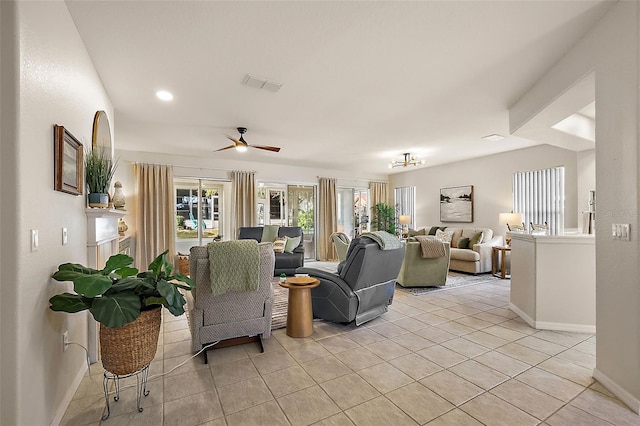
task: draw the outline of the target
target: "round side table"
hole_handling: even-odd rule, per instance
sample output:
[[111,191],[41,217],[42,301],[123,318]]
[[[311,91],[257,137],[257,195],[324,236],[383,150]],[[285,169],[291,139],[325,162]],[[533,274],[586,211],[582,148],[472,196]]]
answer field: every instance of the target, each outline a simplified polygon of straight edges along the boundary
[[311,289],[319,286],[320,282],[318,279],[307,277],[294,277],[287,278],[285,282],[280,282],[279,285],[285,288],[289,289],[286,334],[291,337],[297,338],[302,337],[307,337],[313,335],[313,319],[311,295]]

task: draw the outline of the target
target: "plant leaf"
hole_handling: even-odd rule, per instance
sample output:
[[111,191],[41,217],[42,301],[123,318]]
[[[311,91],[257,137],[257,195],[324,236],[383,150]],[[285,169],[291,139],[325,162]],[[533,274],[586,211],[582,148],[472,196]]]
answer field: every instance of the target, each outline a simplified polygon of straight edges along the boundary
[[165,298],[161,297],[148,297],[144,299],[144,306],[160,305],[164,306],[168,308],[167,302]]
[[143,282],[139,279],[135,277],[128,277],[116,281],[111,287],[105,294],[110,294],[117,293],[128,290],[134,290],[139,287],[143,285]]
[[167,253],[168,253],[168,249],[155,258],[149,266],[149,271],[153,272],[154,276],[158,277],[162,269],[162,267],[164,263],[164,258]]
[[92,306],[86,303],[80,295],[68,293],[62,293],[54,296],[49,299],[50,305],[50,309],[54,311],[59,311],[63,312],[74,313],[88,309]]
[[118,269],[113,272],[115,274],[120,278],[124,278],[136,275],[138,273],[138,269],[136,268],[128,267],[124,267]]
[[135,320],[140,314],[141,305],[140,298],[136,295],[132,293],[118,293],[101,297],[95,299],[90,311],[96,320],[107,327],[118,328],[123,326]]
[[86,274],[73,280],[74,284],[74,290],[79,294],[91,298],[105,293],[112,285],[112,280],[110,277],[98,274],[86,275]]
[[176,298],[176,294],[180,295],[177,288],[172,284],[164,280],[162,280],[157,283],[157,288],[160,295],[164,297],[169,305],[174,305]]
[[96,274],[88,274],[83,272],[72,270],[59,270],[52,275],[52,278],[58,281],[73,281],[79,278],[84,277],[95,275]]
[[166,256],[163,256],[163,265],[167,276],[170,276],[173,271],[173,266],[166,258]]
[[104,268],[100,271],[104,275],[108,275],[114,271],[122,268],[127,267],[133,263],[134,259],[128,255],[122,254],[115,254],[110,257],[107,261]]
[[189,277],[183,274],[179,273],[175,274],[175,275],[168,277],[168,281],[175,280],[185,283],[190,287],[182,286],[178,286],[185,289],[187,289],[196,288],[196,283]]
[[99,273],[99,271],[95,269],[83,266],[83,265],[75,263],[67,263],[59,265],[58,270],[61,271],[74,271],[81,272],[87,274],[94,274]]

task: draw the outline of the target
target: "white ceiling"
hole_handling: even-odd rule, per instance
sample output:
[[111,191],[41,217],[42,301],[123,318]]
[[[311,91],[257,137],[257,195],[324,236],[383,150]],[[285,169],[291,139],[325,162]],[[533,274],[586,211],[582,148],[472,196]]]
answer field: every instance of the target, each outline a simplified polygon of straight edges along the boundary
[[[117,149],[184,154],[215,159],[244,159],[261,162],[306,164],[310,166],[386,174],[389,160],[400,159],[404,151],[426,158],[428,166],[544,143],[509,135],[508,109],[529,87],[604,15],[612,3],[608,1],[553,1],[301,2],[67,1],[68,8],[115,108],[115,143]],[[238,125],[249,129],[244,138],[251,144],[281,146],[278,154],[257,150],[212,152],[229,144],[224,134],[235,136]],[[277,94],[241,85],[247,73],[284,84]],[[154,95],[158,89],[170,90],[176,98],[170,103],[160,102]],[[494,132],[508,137],[496,143],[480,139]]]

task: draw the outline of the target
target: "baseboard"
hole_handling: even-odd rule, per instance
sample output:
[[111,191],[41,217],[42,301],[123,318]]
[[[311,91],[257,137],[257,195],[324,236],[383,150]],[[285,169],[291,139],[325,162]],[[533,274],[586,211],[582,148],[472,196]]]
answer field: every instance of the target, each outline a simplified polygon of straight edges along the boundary
[[573,332],[586,333],[596,333],[596,326],[575,324],[535,321],[519,308],[510,302],[508,307],[521,317],[527,324],[536,329]]
[[87,371],[88,367],[84,361],[78,373],[69,387],[66,392],[62,401],[57,409],[54,417],[50,423],[50,425],[59,425],[61,422],[63,417],[79,386]]
[[640,401],[616,383],[605,374],[596,368],[593,372],[593,378],[599,382],[619,399],[624,403],[636,414],[640,415]]
[[534,328],[536,328],[535,325],[535,321],[530,317],[522,310],[518,307],[512,303],[509,303],[509,308],[513,311],[519,316],[529,325]]
[[589,333],[593,334],[596,333],[596,327],[594,326],[575,324],[562,323],[546,322],[536,321],[535,324],[537,329],[541,329],[559,331],[563,331],[581,333]]

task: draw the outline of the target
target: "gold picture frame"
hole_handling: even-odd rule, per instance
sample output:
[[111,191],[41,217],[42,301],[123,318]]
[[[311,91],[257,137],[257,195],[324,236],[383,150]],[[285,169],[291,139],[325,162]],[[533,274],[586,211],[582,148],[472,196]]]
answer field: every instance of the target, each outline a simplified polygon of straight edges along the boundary
[[54,188],[55,190],[75,195],[83,195],[83,145],[68,131],[62,126],[54,125]]

